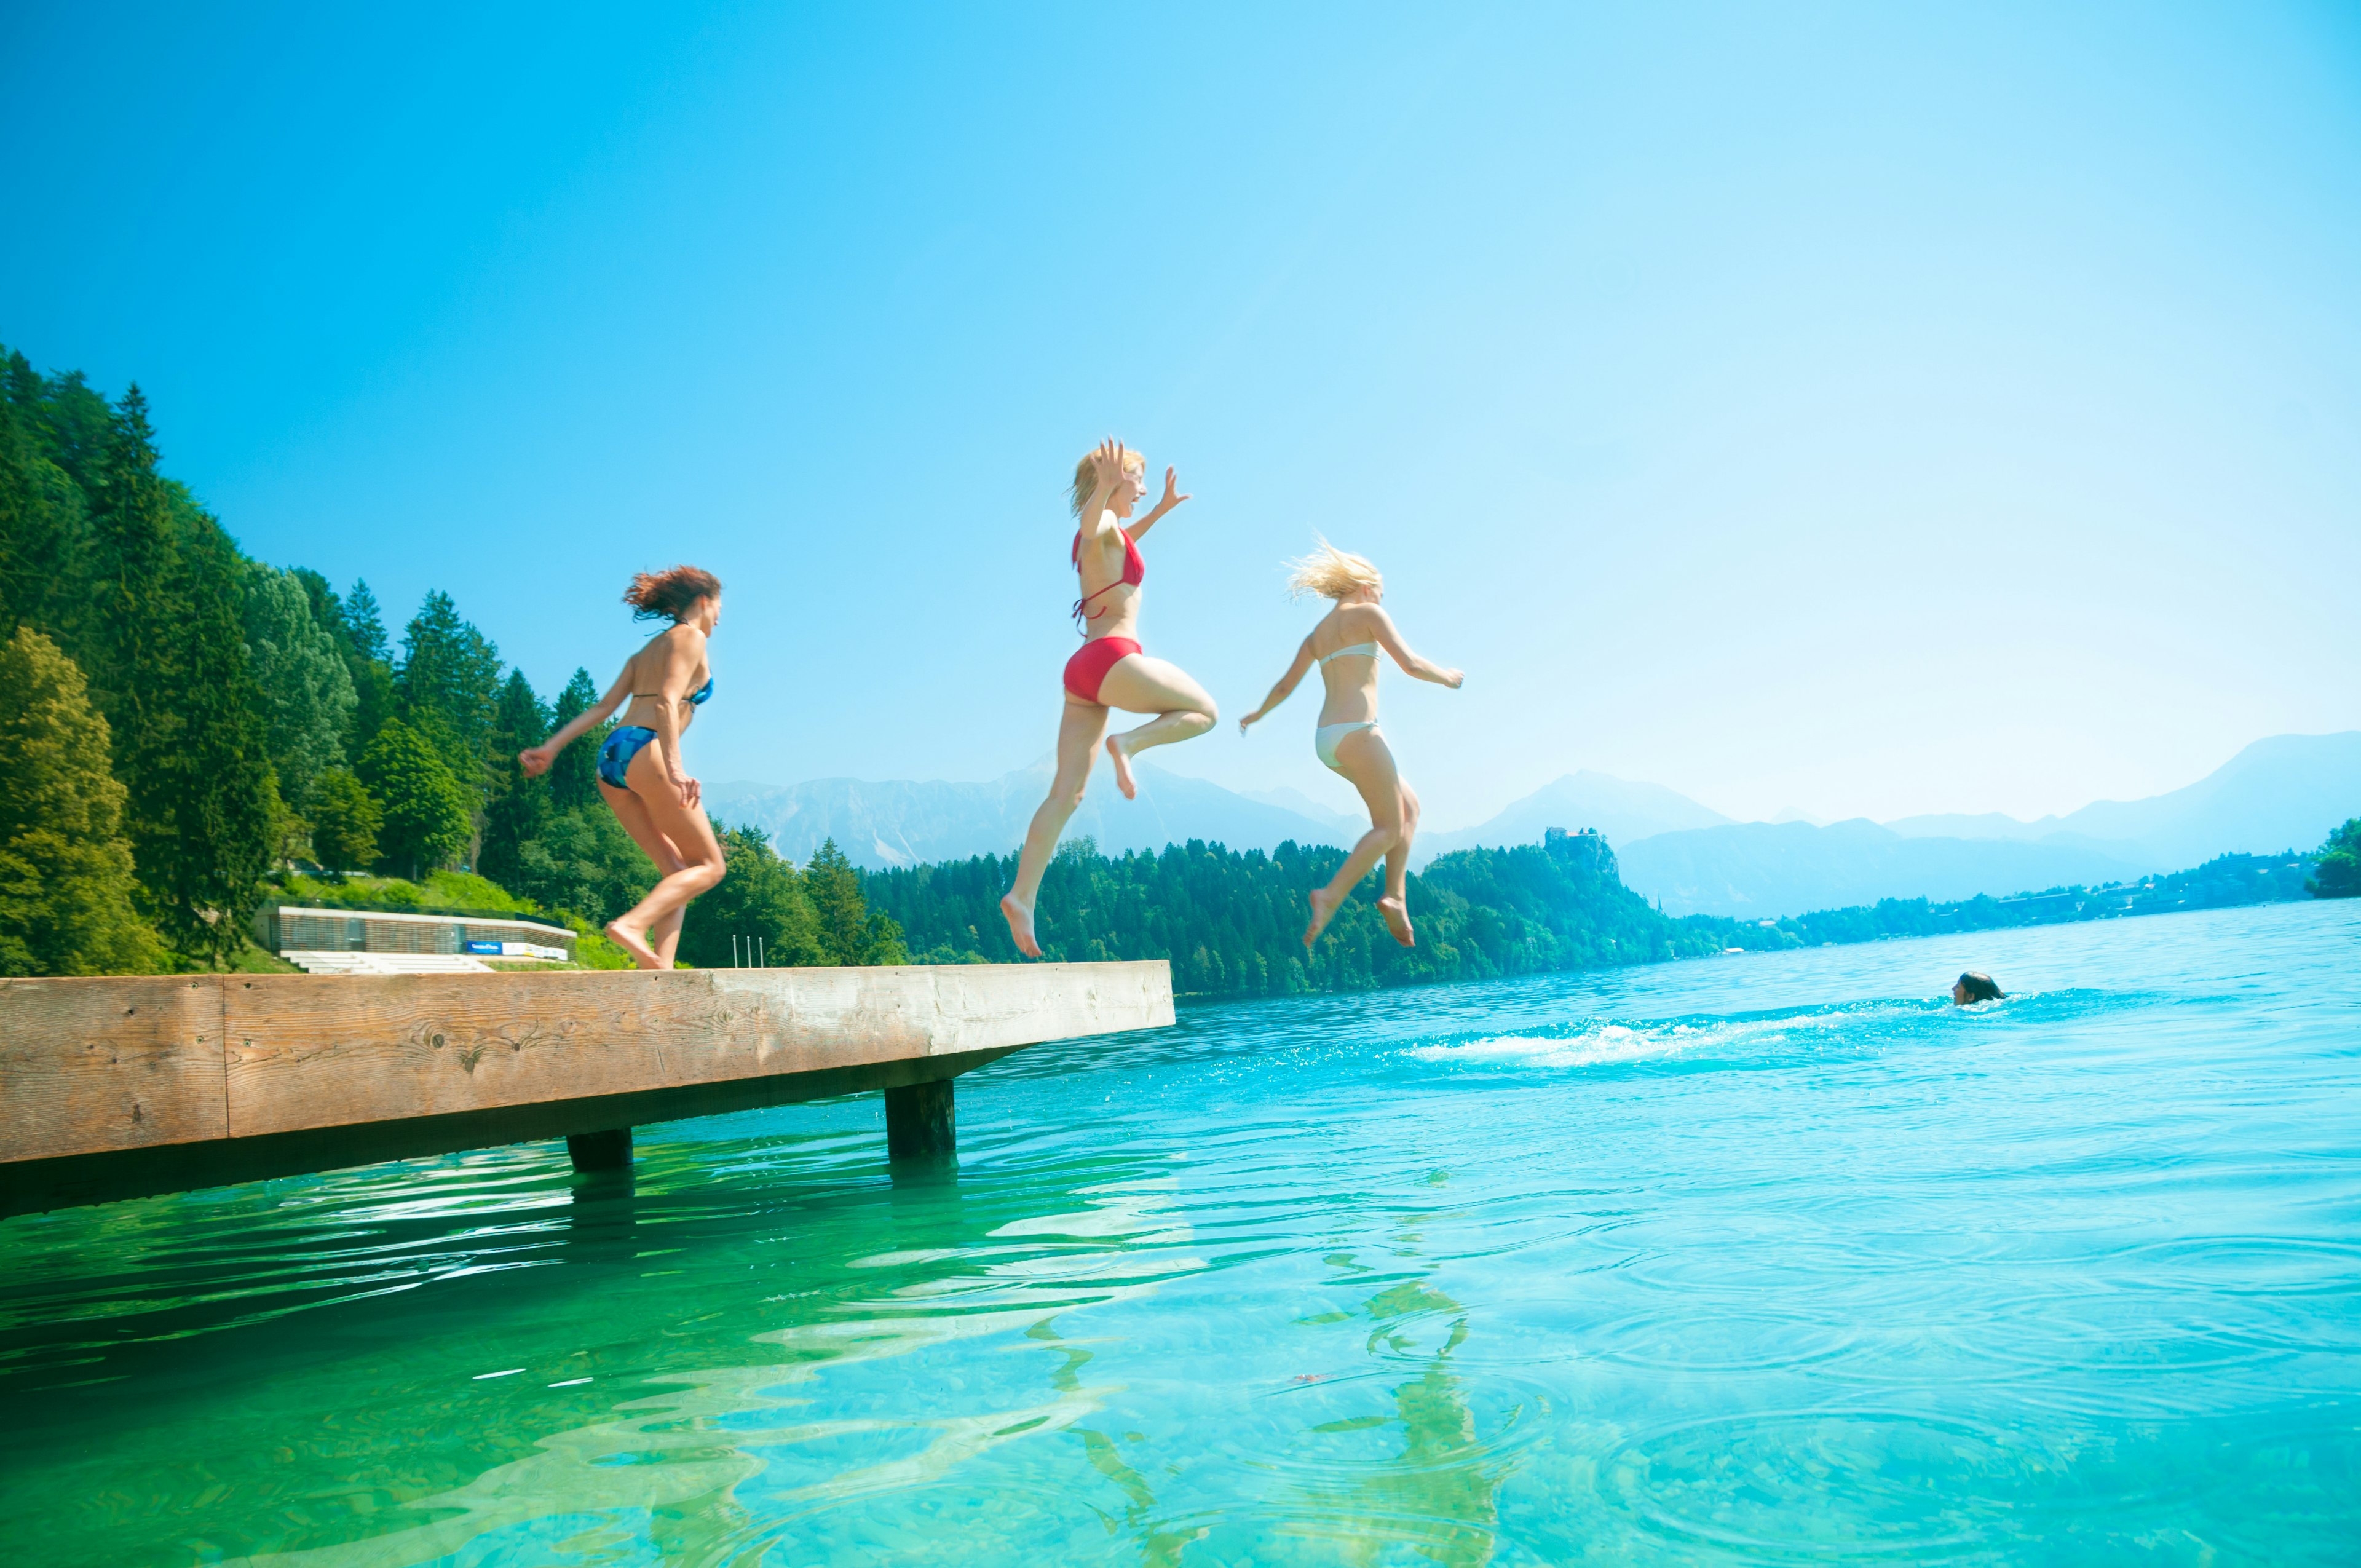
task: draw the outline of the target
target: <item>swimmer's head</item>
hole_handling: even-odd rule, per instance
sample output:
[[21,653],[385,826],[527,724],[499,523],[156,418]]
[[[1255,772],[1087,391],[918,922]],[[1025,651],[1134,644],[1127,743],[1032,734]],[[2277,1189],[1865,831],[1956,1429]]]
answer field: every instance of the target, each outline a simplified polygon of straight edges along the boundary
[[[1137,499],[1146,493],[1146,459],[1138,450],[1126,448],[1123,454],[1123,478],[1115,486],[1107,504],[1120,517],[1129,517]],[[1077,466],[1070,493],[1070,509],[1077,517],[1098,489],[1101,479],[1098,451],[1094,450],[1082,455]]]
[[679,565],[659,573],[636,573],[622,599],[633,608],[634,619],[670,619],[676,623],[700,619],[700,607],[709,602],[712,620],[718,620],[721,583],[712,573],[692,565]]
[[1342,602],[1366,597],[1370,603],[1382,598],[1384,578],[1367,557],[1339,550],[1316,534],[1317,545],[1313,552],[1289,564],[1288,585],[1291,598],[1314,594]]
[[1979,971],[1964,971],[1951,989],[1951,995],[1955,1004],[1963,1006],[1977,1003],[2004,999],[2004,994],[1990,976]]

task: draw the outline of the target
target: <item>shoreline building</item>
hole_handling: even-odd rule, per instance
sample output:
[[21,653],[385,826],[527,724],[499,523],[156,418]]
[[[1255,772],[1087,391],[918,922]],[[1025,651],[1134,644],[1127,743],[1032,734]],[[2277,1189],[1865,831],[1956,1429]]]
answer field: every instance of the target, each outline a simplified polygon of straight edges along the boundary
[[311,973],[427,973],[489,971],[493,963],[555,963],[572,961],[577,936],[571,929],[544,920],[495,913],[391,906],[346,907],[272,903],[257,911],[252,928],[258,945]]

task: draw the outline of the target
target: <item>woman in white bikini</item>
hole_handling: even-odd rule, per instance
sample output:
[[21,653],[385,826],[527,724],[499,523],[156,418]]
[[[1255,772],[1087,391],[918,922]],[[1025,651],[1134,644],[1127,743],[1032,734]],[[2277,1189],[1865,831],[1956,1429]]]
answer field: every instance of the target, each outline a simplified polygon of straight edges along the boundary
[[559,751],[630,701],[621,723],[609,732],[597,762],[599,790],[628,833],[664,874],[635,908],[607,925],[604,932],[643,970],[672,969],[686,903],[720,882],[725,871],[723,853],[701,803],[701,785],[684,770],[680,739],[714,690],[707,644],[720,617],[721,584],[713,575],[695,566],[678,565],[660,574],[638,573],[623,598],[638,618],[673,621],[631,658],[599,703],[578,716],[544,743],[519,753],[520,765],[529,777],[546,773]]
[[1409,650],[1382,606],[1383,577],[1367,558],[1337,550],[1323,539],[1313,554],[1293,563],[1289,586],[1292,595],[1319,594],[1336,603],[1303,641],[1293,661],[1259,707],[1240,719],[1241,733],[1284,701],[1316,661],[1326,690],[1314,742],[1319,760],[1351,782],[1365,799],[1372,824],[1326,887],[1310,893],[1312,916],[1301,938],[1310,948],[1351,891],[1382,856],[1386,862],[1386,886],[1377,905],[1390,933],[1402,947],[1415,944],[1406,907],[1407,860],[1416,830],[1421,805],[1415,793],[1400,777],[1377,719],[1378,654],[1381,650],[1411,677],[1458,689],[1465,680],[1462,671],[1435,665]]
[[[1079,806],[1102,736],[1123,795],[1137,798],[1130,757],[1149,747],[1187,740],[1213,729],[1218,714],[1212,697],[1179,666],[1144,653],[1137,635],[1144,564],[1137,543],[1167,514],[1190,497],[1176,492],[1175,471],[1168,467],[1163,497],[1146,516],[1125,526],[1145,491],[1145,458],[1112,438],[1080,461],[1071,493],[1079,528],[1071,553],[1082,593],[1071,612],[1084,642],[1066,664],[1055,778],[1028,828],[1013,888],[1000,902],[1016,947],[1028,956],[1039,957],[1033,914],[1038,888],[1064,827]],[[1158,716],[1126,732],[1104,737],[1110,707]]]

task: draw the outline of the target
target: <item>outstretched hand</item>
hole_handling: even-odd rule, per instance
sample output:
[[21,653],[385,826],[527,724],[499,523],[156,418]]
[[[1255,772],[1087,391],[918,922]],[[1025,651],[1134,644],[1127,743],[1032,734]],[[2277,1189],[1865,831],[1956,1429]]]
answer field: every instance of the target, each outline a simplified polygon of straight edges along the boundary
[[1246,734],[1249,727],[1265,716],[1258,710],[1241,717],[1238,721],[1238,729],[1242,736]]
[[1176,493],[1176,471],[1174,467],[1168,466],[1165,481],[1164,494],[1156,510],[1160,512],[1166,512],[1192,498],[1188,493]]
[[518,756],[519,765],[526,777],[537,777],[548,771],[553,764],[555,752],[547,746],[537,746],[522,751]]
[[1457,690],[1463,686],[1465,679],[1464,672],[1456,668],[1444,670],[1444,684],[1450,689]]
[[1094,473],[1098,490],[1110,493],[1121,481],[1127,465],[1128,451],[1119,440],[1110,437],[1102,443],[1094,451]]

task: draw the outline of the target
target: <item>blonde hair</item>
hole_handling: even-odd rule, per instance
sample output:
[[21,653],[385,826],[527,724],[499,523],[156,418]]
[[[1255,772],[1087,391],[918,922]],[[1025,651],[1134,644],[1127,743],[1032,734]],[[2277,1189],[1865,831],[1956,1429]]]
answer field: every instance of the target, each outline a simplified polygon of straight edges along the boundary
[[1339,550],[1323,538],[1316,535],[1317,546],[1312,553],[1286,564],[1290,570],[1288,586],[1291,598],[1313,594],[1340,600],[1364,587],[1382,587],[1382,575],[1367,557]]
[[[1070,494],[1070,509],[1078,518],[1083,507],[1098,488],[1097,455],[1095,449],[1083,455],[1077,466]],[[1144,455],[1136,449],[1126,449],[1125,467],[1140,475],[1144,491],[1147,468]]]

